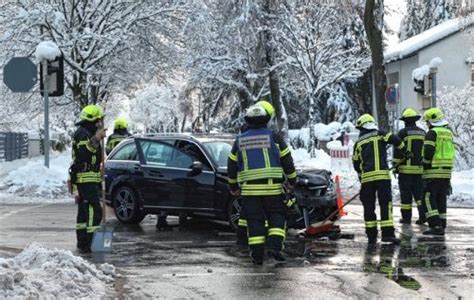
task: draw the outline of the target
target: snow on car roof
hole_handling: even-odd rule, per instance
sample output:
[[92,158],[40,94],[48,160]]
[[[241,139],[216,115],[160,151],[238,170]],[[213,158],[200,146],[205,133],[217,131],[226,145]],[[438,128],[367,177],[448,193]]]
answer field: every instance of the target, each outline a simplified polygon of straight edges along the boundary
[[449,20],[429,29],[394,46],[387,49],[384,54],[385,62],[387,63],[402,59],[444,38],[450,35],[474,24],[474,13],[468,17]]

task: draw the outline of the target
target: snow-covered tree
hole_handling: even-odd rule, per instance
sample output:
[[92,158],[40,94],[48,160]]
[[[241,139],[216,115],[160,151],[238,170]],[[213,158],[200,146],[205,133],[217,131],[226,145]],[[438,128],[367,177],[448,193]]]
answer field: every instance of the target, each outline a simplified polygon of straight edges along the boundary
[[[116,88],[124,88],[139,81],[151,78],[162,72],[166,62],[177,62],[174,49],[178,43],[174,41],[179,35],[187,5],[181,1],[121,1],[109,0],[97,1],[57,0],[35,1],[19,0],[3,3],[0,8],[0,22],[4,28],[0,58],[6,59],[12,56],[30,56],[39,42],[46,39],[54,41],[59,47],[64,56],[66,72],[65,80],[67,88],[65,96],[52,99],[53,110],[62,107],[67,111],[76,110],[90,102],[105,101]],[[38,108],[34,113],[42,110],[38,103],[39,97],[23,97],[30,107]],[[10,98],[14,101],[19,95],[15,95]]]
[[450,86],[442,88],[438,96],[439,100],[439,106],[442,110],[449,123],[449,128],[451,128],[455,137],[454,141],[456,150],[456,168],[459,170],[474,168],[474,120],[472,117],[474,114],[474,88],[470,84],[463,88],[453,87]]
[[402,41],[429,29],[444,22],[444,21],[458,17],[463,12],[463,7],[460,3],[460,1],[448,0],[407,0],[407,15],[402,20],[400,35],[400,41]]

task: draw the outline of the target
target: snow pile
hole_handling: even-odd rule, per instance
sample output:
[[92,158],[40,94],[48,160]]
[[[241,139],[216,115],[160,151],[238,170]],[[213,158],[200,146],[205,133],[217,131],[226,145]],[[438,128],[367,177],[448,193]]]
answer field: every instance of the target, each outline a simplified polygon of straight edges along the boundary
[[61,52],[58,47],[54,42],[50,41],[41,41],[36,48],[35,53],[35,57],[37,62],[40,62],[44,60],[44,59],[49,60],[53,60],[60,56],[61,56]]
[[[314,133],[317,140],[322,141],[331,141],[335,139],[340,136],[342,131],[344,131],[347,133],[352,133],[356,131],[354,125],[350,122],[345,122],[341,124],[340,122],[332,122],[328,124],[320,123],[314,124]],[[289,136],[291,145],[297,148],[303,147],[304,148],[308,148],[310,140],[310,128],[305,127],[300,129],[295,129],[289,130]]]
[[441,58],[440,57],[436,57],[432,59],[431,60],[429,64],[429,67],[432,68],[438,68],[442,63],[443,62]]
[[306,149],[300,148],[292,151],[292,155],[296,169],[308,169],[312,168],[330,170],[331,168],[331,159],[329,155],[325,151],[318,149],[315,150],[315,157],[311,159],[311,156]]
[[37,243],[33,243],[15,257],[7,259],[0,257],[0,298],[30,298],[39,299],[80,298],[97,299],[106,296],[108,288],[114,280],[115,272],[115,267],[108,264],[102,264],[98,268],[82,258],[75,256],[69,251],[56,249],[52,250],[48,249]]
[[461,18],[449,20],[443,23],[429,29],[398,44],[388,49],[384,54],[384,56],[386,63],[403,58],[427,46],[456,32],[464,27],[474,24],[474,14],[466,18]]
[[[25,163],[15,169],[10,171],[4,178],[0,180],[0,190],[4,190],[9,193],[13,193],[19,195],[32,195],[48,197],[60,195],[64,195],[67,191],[66,183],[68,176],[68,171],[71,160],[71,154],[68,150],[57,155],[51,159],[49,169],[45,167],[42,157],[28,160],[22,160],[18,163]],[[17,161],[12,163],[2,163],[0,165],[3,170],[3,164],[6,164],[9,168],[16,165]]]
[[469,169],[471,170],[466,170],[457,172],[453,172],[451,182],[453,194],[449,196],[449,200],[448,201],[452,204],[457,205],[470,206],[474,206],[474,169]]

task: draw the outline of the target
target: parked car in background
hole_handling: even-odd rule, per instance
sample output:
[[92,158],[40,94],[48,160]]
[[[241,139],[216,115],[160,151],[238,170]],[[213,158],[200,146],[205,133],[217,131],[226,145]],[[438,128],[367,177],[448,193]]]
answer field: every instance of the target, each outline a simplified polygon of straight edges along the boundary
[[[230,134],[155,134],[151,135],[135,135],[121,142],[109,155],[105,165],[106,203],[113,208],[117,218],[121,223],[135,224],[141,222],[147,214],[158,214],[165,210],[170,215],[186,214],[191,217],[195,216],[228,221],[232,228],[236,229],[241,207],[241,200],[230,195],[227,180],[227,161],[235,136]],[[311,221],[321,219],[336,203],[335,194],[332,200],[332,181],[323,170],[324,175],[311,175],[310,181],[306,178],[310,171],[304,171],[305,179],[299,185],[299,189],[305,181],[312,201],[318,206],[308,208]],[[301,214],[293,212],[288,226],[301,227],[305,225]]]

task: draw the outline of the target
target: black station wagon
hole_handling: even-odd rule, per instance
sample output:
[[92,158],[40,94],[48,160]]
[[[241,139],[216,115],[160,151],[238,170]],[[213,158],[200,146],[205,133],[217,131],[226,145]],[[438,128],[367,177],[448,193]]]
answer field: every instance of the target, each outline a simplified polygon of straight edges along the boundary
[[[119,222],[132,224],[141,222],[147,214],[158,214],[163,211],[171,215],[197,216],[228,221],[235,230],[239,216],[241,200],[230,195],[227,183],[227,160],[235,135],[165,134],[154,134],[156,135],[133,136],[123,141],[109,154],[105,165],[106,201],[114,210]],[[306,192],[296,194],[305,196],[303,203],[313,203],[310,207],[306,207],[302,210],[306,212],[307,220],[316,221],[321,219],[335,208],[336,200],[332,187],[332,180],[329,172],[322,170],[309,170],[298,174],[298,178],[305,178],[297,184]],[[304,227],[303,214],[295,211],[288,225],[295,227]]]

